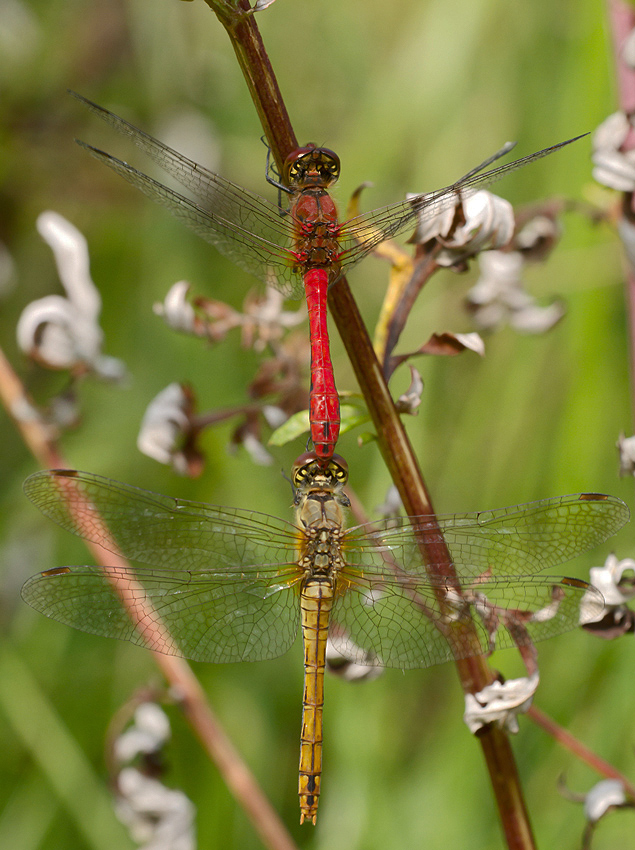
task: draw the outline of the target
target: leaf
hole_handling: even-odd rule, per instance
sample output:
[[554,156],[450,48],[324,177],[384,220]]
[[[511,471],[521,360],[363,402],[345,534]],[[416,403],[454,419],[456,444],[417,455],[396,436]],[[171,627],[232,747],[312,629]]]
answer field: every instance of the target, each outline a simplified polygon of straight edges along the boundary
[[303,410],[291,416],[278,428],[272,433],[268,441],[268,445],[280,447],[297,438],[309,431],[309,419],[308,410]]
[[467,350],[472,351],[483,357],[485,352],[483,340],[478,333],[458,334],[444,332],[439,334],[435,333],[417,350],[401,355],[397,355],[391,358],[391,372],[405,361],[415,356],[424,355],[456,356]]
[[[269,446],[282,446],[310,431],[308,410],[303,410],[293,415],[282,425],[273,432],[268,441]],[[340,414],[341,421],[340,434],[345,433],[362,424],[367,423],[370,419],[368,412],[353,405],[341,405]]]

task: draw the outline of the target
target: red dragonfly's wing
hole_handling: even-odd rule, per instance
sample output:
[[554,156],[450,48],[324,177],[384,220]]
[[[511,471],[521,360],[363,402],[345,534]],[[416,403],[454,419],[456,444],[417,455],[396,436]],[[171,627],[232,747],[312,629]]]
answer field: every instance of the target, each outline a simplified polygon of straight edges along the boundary
[[124,162],[83,142],[78,143],[153,200],[167,208],[178,218],[241,268],[293,297],[303,297],[302,283],[294,271],[294,261],[291,251],[294,236],[292,219],[277,206],[196,163],[118,116],[71,91],[84,105],[120,133],[128,137],[156,163],[192,193],[194,201],[167,187]]
[[508,151],[511,147],[507,146],[451,185],[435,191],[414,196],[408,200],[381,207],[353,218],[343,224],[339,236],[342,247],[341,263],[343,274],[383,241],[414,227],[417,220],[432,218],[456,203],[457,199],[463,199],[496,182],[508,174],[556,151],[583,137],[578,136],[483,173],[479,173],[494,160]]

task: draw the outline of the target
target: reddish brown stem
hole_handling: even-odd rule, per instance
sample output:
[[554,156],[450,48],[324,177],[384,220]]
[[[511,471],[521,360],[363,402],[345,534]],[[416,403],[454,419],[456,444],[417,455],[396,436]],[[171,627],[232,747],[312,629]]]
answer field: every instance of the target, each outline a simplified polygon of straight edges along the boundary
[[577,758],[586,763],[599,774],[606,777],[619,780],[630,797],[635,799],[635,786],[619,771],[591,750],[568,731],[559,725],[551,718],[535,706],[531,706],[527,713],[530,718],[564,747],[571,751]]
[[630,365],[631,393],[631,403],[633,407],[632,414],[635,423],[635,270],[629,266],[625,284],[626,288],[626,300],[628,312],[629,326],[629,343]]
[[287,155],[299,146],[293,129],[271,65],[258,29],[255,15],[251,14],[248,0],[242,0],[236,5],[224,0],[205,0],[225,28],[228,34],[251,95],[279,172],[282,173],[282,167]]
[[[635,113],[635,71],[623,60],[622,51],[625,41],[635,26],[635,10],[632,5],[621,0],[609,0],[608,9],[611,26],[615,68],[618,88],[618,97],[620,109],[628,115]],[[629,318],[631,398],[633,408],[633,417],[635,421],[635,272],[627,250],[626,254],[627,270],[626,293]],[[632,229],[635,224],[635,194],[629,192],[623,194],[622,216]],[[635,131],[631,131],[621,148],[625,152],[635,148]]]
[[41,466],[63,468],[64,464],[61,456],[58,452],[56,442],[58,435],[57,429],[45,423],[33,401],[1,349],[0,351],[0,399],[7,412],[12,418],[26,445]]
[[635,70],[626,64],[622,56],[622,50],[625,42],[635,25],[635,10],[631,4],[622,0],[609,0],[608,9],[611,26],[614,58],[620,108],[629,114],[635,112]]
[[[274,850],[296,850],[296,846],[276,813],[230,740],[225,734],[192,670],[184,659],[153,652],[154,658],[174,693],[178,695],[185,715],[205,749],[216,764],[227,786],[250,817],[265,846]],[[27,446],[43,467],[69,468],[58,448],[50,428],[34,415],[36,411],[20,380],[0,349],[0,398],[11,415]],[[138,599],[130,599],[130,581],[120,582],[113,578],[113,583],[132,621],[139,626],[142,633],[152,628],[160,632],[163,628],[158,619],[140,605]],[[98,563],[104,566],[128,566],[124,559],[117,555],[114,541],[109,551],[87,541],[88,546]],[[152,639],[158,643],[173,644],[170,636],[162,633]]]
[[436,262],[436,258],[442,247],[441,243],[437,243],[431,250],[425,250],[416,260],[411,278],[400,297],[388,324],[388,328],[382,366],[387,380],[391,377],[394,367],[392,363],[392,354],[397,344],[414,304],[422,289],[435,271],[439,268]]
[[[347,285],[341,281],[330,290],[329,303],[375,424],[378,442],[391,475],[399,491],[406,512],[410,515],[433,514],[432,502],[420,472],[412,447],[397,413],[363,322]],[[518,774],[509,739],[499,728],[489,724],[477,735],[482,747],[508,846],[514,850],[525,850],[535,846]],[[478,692],[493,680],[493,676],[482,656],[475,653],[474,657],[462,659],[456,662],[462,686],[466,693]],[[427,550],[424,554],[426,563],[444,563],[447,567],[452,563],[443,543],[439,542],[439,550],[435,553]],[[463,641],[468,639],[465,634],[459,638]]]
[[[424,482],[413,450],[397,413],[365,327],[345,279],[341,279],[329,290],[329,306],[351,361],[374,423],[381,452],[401,496],[405,509],[409,515],[433,514],[432,502]],[[290,123],[285,133],[280,130],[279,123],[289,120],[277,84],[253,19],[239,22],[222,18],[260,114],[271,109],[273,114],[264,116],[263,124],[269,136],[269,127],[280,131],[278,137],[269,137],[277,162],[283,160],[297,145]],[[509,739],[496,727],[491,725],[484,728],[479,737],[488,767],[508,846],[514,850],[527,850],[535,846]],[[465,692],[477,692],[492,681],[493,676],[481,655],[457,661],[458,672]],[[439,535],[426,535],[426,541],[422,541],[422,556],[427,564],[436,564],[441,573],[452,574],[453,568],[443,537]],[[480,653],[480,647],[474,631],[467,626],[459,638],[463,646],[467,640],[472,640],[476,653]],[[206,0],[213,9],[215,0]]]

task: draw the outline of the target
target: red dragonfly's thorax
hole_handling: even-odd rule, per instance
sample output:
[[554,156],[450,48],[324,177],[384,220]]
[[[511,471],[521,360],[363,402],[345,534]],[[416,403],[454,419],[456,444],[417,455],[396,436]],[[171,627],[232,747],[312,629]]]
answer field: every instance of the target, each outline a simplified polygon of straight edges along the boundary
[[293,152],[285,161],[283,172],[284,180],[294,191],[291,213],[296,234],[295,249],[299,270],[310,268],[329,268],[331,280],[339,275],[338,259],[341,251],[337,237],[339,229],[337,209],[327,190],[338,178],[340,167],[339,159],[336,154],[328,149],[308,145]]

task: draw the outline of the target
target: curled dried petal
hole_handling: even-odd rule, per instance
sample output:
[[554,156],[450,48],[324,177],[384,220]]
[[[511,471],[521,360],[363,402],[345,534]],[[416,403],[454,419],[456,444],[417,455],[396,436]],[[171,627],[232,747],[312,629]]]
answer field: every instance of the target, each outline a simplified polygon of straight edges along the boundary
[[[630,572],[631,576],[635,574],[635,560],[628,558],[619,560],[613,553],[607,557],[603,567],[594,567],[590,569],[590,583],[601,592],[606,606],[619,606],[630,600],[635,594],[632,579],[625,578],[625,573]],[[605,612],[601,611],[600,616]]]
[[[351,656],[351,649],[353,645],[350,640],[343,636],[339,636],[335,632],[327,639],[326,656],[326,661],[328,669],[331,673],[350,682],[363,681],[372,681],[383,674],[383,669],[379,666],[377,657],[370,653],[365,653],[357,647]],[[363,662],[359,660],[360,655],[364,655]]]
[[413,366],[409,366],[411,374],[411,383],[408,390],[399,397],[396,402],[396,408],[399,413],[407,413],[414,416],[421,403],[421,398],[424,387],[423,381],[419,372]]
[[154,304],[153,309],[155,314],[163,317],[168,325],[173,329],[181,332],[192,333],[196,332],[198,328],[196,314],[193,306],[187,297],[190,290],[190,285],[187,281],[183,280],[172,285],[163,302]]
[[585,816],[590,823],[595,823],[608,812],[611,808],[618,807],[624,807],[627,803],[627,798],[623,784],[620,780],[614,779],[606,779],[596,783],[586,795],[584,804]]
[[198,476],[203,468],[203,457],[195,444],[197,430],[193,423],[195,400],[190,387],[177,383],[172,383],[159,393],[148,406],[144,415],[137,440],[137,447],[143,453],[161,463],[171,465],[175,471],[182,475]]
[[39,363],[51,369],[68,369],[80,372],[91,371],[108,380],[121,380],[126,375],[122,361],[101,354],[103,334],[98,322],[102,300],[90,276],[87,243],[81,232],[56,212],[41,213],[37,221],[38,230],[53,250],[61,282],[67,293],[66,297],[51,295],[30,303],[21,314],[17,327],[17,338],[20,348]]
[[522,272],[524,268],[524,259],[520,252],[489,251],[480,255],[479,260],[481,275],[478,281],[468,294],[466,301],[477,325],[484,329],[492,330],[506,321],[520,332],[537,334],[545,332],[553,327],[564,315],[564,307],[559,301],[542,307],[523,288]]
[[169,740],[171,733],[169,722],[166,714],[156,702],[142,702],[135,710],[133,724],[116,738],[113,745],[114,755],[118,762],[123,764],[132,760],[140,754],[151,754],[158,751]]
[[129,830],[134,840],[148,848],[178,848],[178,850],[195,850],[196,842],[194,825],[195,807],[182,791],[168,788],[156,779],[146,776],[134,767],[126,767],[118,775],[117,786],[116,815]]
[[518,729],[517,714],[526,712],[530,706],[539,683],[539,674],[535,672],[530,676],[501,682],[497,681],[487,686],[481,691],[475,694],[466,694],[465,703],[464,721],[473,734],[485,725],[495,723],[511,733],[516,733]]
[[619,452],[620,462],[620,468],[619,472],[620,476],[635,474],[635,435],[628,438],[622,433],[619,436],[617,446]]
[[595,180],[610,188],[625,192],[635,192],[635,152],[629,144],[629,150],[622,150],[633,129],[632,122],[624,112],[619,111],[608,117],[593,134],[592,142],[593,146],[592,160],[594,164],[593,176]]

